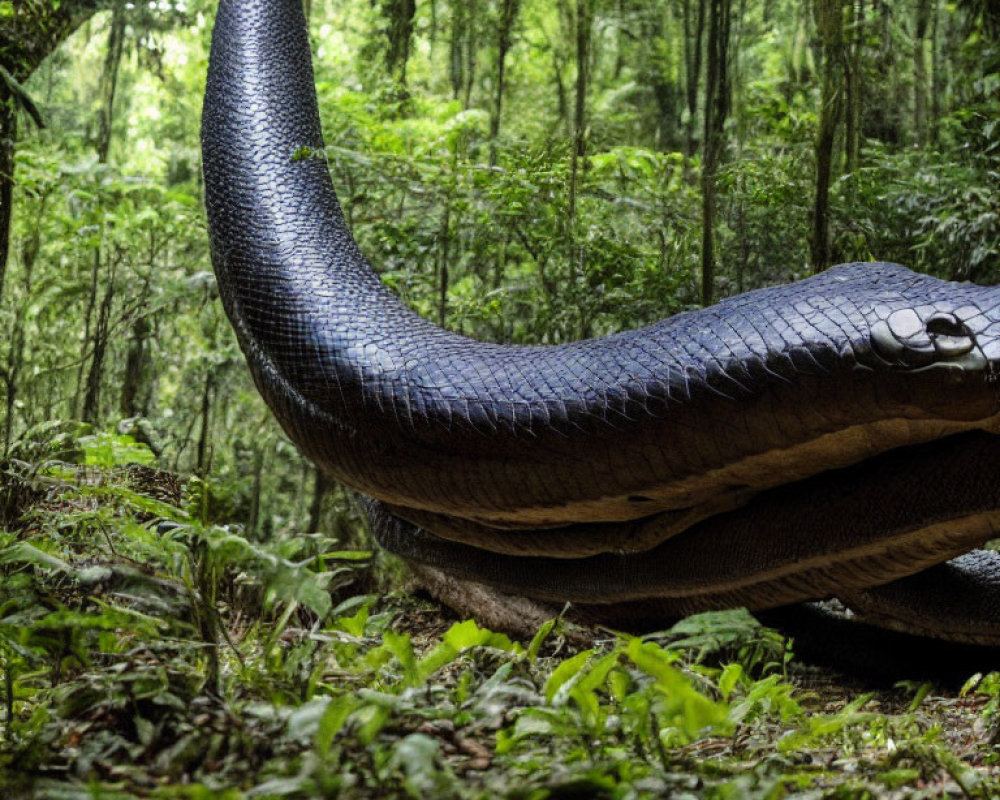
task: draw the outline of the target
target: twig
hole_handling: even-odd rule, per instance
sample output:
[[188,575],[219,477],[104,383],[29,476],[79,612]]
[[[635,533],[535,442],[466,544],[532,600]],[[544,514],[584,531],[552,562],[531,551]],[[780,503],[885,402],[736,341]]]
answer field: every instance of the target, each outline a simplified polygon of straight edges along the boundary
[[16,98],[21,106],[28,114],[39,129],[44,129],[46,126],[43,118],[37,106],[25,89],[3,65],[0,65],[0,79],[6,86],[11,95]]

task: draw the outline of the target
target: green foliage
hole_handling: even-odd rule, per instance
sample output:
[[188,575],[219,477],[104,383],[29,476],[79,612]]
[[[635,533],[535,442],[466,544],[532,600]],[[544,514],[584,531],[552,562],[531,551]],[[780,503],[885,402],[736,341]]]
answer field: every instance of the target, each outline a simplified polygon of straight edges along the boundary
[[82,437],[77,440],[84,453],[83,464],[106,468],[121,466],[132,463],[148,466],[155,462],[155,455],[146,444],[136,443],[132,436],[99,433]]
[[4,677],[0,782],[30,796],[59,797],[500,797],[611,797],[774,798],[917,796],[923,785],[985,798],[1000,790],[991,743],[957,745],[935,721],[939,716],[967,736],[996,725],[998,675],[971,679],[960,705],[935,697],[928,685],[863,695],[821,687],[795,664],[785,641],[744,612],[706,613],[648,637],[611,636],[584,650],[566,640],[558,621],[547,623],[527,647],[468,621],[445,623],[409,598],[353,594],[334,607],[330,592],[338,582],[365,569],[369,553],[345,553],[324,536],[277,537],[265,544],[250,542],[236,526],[204,522],[199,516],[211,487],[196,482],[182,504],[169,504],[130,484],[128,470],[51,462],[25,471],[40,485],[41,496],[0,537],[0,668]]

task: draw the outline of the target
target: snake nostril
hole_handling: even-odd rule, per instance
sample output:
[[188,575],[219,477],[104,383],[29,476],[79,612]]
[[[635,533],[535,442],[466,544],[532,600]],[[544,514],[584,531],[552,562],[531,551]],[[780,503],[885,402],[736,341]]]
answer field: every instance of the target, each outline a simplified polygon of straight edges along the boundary
[[943,315],[930,318],[926,325],[926,333],[938,336],[961,337],[969,337],[970,333],[963,323],[952,317]]

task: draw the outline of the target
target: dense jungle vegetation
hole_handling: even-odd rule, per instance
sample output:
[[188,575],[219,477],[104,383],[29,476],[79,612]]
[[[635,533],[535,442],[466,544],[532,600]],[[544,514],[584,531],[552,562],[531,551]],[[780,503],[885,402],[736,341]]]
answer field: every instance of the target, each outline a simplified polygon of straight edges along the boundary
[[[0,0],[0,675],[0,784],[14,797],[600,797],[1000,797],[997,741],[1000,676],[974,676],[957,696],[912,683],[873,695],[798,664],[791,644],[741,613],[702,616],[650,639],[588,635],[559,621],[522,645],[407,596],[400,568],[371,551],[350,493],[324,479],[287,441],[256,393],[218,299],[209,257],[200,178],[199,123],[214,0]],[[799,278],[843,261],[891,260],[950,279],[1000,283],[1000,5],[990,0],[307,0],[329,163],[348,221],[382,278],[419,312],[456,331],[500,342],[558,342],[632,327],[745,290]]]

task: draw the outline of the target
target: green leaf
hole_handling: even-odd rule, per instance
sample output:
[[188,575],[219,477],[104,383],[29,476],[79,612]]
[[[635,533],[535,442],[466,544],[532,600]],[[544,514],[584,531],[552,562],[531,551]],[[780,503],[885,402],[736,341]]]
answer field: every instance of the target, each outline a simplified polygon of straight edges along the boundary
[[364,603],[353,616],[343,616],[336,619],[331,626],[333,629],[342,631],[357,638],[361,638],[365,635],[366,627],[370,614],[370,604]]
[[317,726],[315,742],[317,751],[322,755],[328,752],[334,739],[343,727],[348,718],[360,705],[359,701],[350,695],[344,695],[330,699]]
[[[577,679],[581,670],[596,651],[593,649],[583,651],[559,664],[552,672],[546,682],[544,689],[546,700],[553,704],[561,704],[556,701],[557,695],[569,681]],[[561,695],[561,702],[565,702],[565,695]]]
[[403,671],[403,684],[411,687],[421,684],[423,676],[417,664],[409,634],[400,634],[387,630],[383,635],[384,646],[398,661]]
[[743,677],[744,673],[742,666],[736,663],[732,663],[725,666],[721,675],[718,681],[718,685],[720,694],[724,700],[728,700],[736,686]]
[[156,462],[156,456],[146,444],[136,442],[132,436],[100,432],[87,436],[80,437],[77,441],[84,451],[84,464],[108,468],[134,463],[148,466]]
[[528,661],[533,664],[536,661],[542,645],[552,631],[558,620],[552,619],[543,623],[539,628],[528,647],[526,656]]
[[28,563],[69,574],[74,574],[74,569],[70,564],[49,553],[43,551],[26,542],[21,542],[10,547],[0,550],[0,563]]
[[703,735],[708,731],[726,724],[729,708],[723,703],[717,703],[699,692],[685,675],[672,664],[676,658],[652,642],[643,643],[640,639],[631,639],[626,646],[626,653],[636,666],[653,678],[660,697],[656,705],[662,721],[690,738]]

